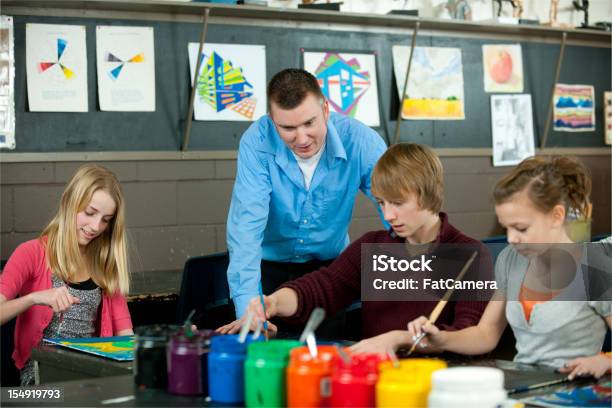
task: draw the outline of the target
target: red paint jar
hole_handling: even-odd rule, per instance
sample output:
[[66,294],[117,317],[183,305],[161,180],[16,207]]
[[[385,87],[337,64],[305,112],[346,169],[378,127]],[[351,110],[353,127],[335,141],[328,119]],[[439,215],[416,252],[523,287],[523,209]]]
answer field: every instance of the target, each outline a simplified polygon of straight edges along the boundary
[[365,406],[374,407],[376,400],[376,390],[375,388],[379,373],[378,368],[379,363],[388,359],[386,357],[376,354],[360,354],[349,356],[349,360],[347,363],[339,357],[335,358],[332,372],[330,405],[333,407],[346,407]]

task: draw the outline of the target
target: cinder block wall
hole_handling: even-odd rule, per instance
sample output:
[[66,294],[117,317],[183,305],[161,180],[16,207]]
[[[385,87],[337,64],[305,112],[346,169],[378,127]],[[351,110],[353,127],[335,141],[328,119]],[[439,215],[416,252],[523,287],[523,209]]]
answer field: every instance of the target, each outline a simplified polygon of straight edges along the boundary
[[[127,203],[127,222],[131,245],[133,271],[139,272],[173,270],[180,270],[189,256],[209,254],[226,250],[225,225],[235,174],[236,160],[183,160],[170,161],[104,162],[100,163],[115,172],[122,183]],[[18,244],[36,236],[56,211],[64,186],[81,163],[71,162],[42,163],[0,163],[1,259],[7,259]],[[443,161],[445,172],[445,196],[444,211],[448,212],[452,223],[469,235],[478,238],[504,234],[497,223],[491,198],[493,185],[509,168],[493,168],[489,157],[444,157]],[[592,171],[594,188],[594,213],[593,234],[611,232],[611,155],[582,157]],[[381,228],[380,220],[372,204],[361,195],[356,201],[350,231],[352,240],[369,230]]]

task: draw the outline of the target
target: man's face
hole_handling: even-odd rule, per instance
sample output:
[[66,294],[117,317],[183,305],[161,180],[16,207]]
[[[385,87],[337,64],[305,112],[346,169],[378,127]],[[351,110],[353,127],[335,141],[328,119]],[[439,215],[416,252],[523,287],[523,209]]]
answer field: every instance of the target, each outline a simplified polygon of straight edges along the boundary
[[329,107],[327,101],[309,93],[305,99],[295,108],[288,110],[284,110],[271,101],[270,115],[281,138],[289,148],[299,157],[305,159],[309,158],[316,154],[324,145],[327,132],[327,122],[329,115]]

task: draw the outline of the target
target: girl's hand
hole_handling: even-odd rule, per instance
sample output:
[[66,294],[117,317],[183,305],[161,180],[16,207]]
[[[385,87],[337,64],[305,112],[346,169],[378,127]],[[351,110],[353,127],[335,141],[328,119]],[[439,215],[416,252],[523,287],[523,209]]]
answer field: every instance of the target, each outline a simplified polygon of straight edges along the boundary
[[406,337],[406,331],[395,330],[371,338],[365,339],[355,344],[349,348],[351,352],[356,354],[361,353],[370,353],[385,354],[396,351],[403,343],[402,339]]
[[55,313],[63,312],[69,309],[74,303],[80,303],[80,300],[70,294],[66,286],[46,290],[34,292],[30,294],[32,301],[34,305],[46,305],[52,308]]
[[410,339],[415,342],[422,333],[424,333],[428,335],[420,341],[418,347],[419,349],[429,347],[431,346],[442,349],[443,347],[443,338],[444,332],[440,331],[436,326],[428,322],[428,320],[424,315],[412,321],[407,324]]
[[577,358],[570,361],[562,368],[558,371],[565,373],[569,372],[568,379],[572,380],[576,377],[581,377],[591,375],[598,379],[608,371],[612,369],[612,359],[607,356],[599,354],[594,356]]

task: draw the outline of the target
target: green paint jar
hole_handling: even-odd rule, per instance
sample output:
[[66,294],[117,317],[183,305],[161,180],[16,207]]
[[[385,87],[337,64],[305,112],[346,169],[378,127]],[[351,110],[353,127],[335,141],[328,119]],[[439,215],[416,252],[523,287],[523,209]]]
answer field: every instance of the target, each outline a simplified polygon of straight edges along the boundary
[[247,407],[282,407],[286,406],[286,369],[288,365],[290,352],[291,349],[302,346],[302,343],[294,340],[271,340],[267,342],[250,343],[248,347],[247,356],[244,364],[245,386],[245,402]]

